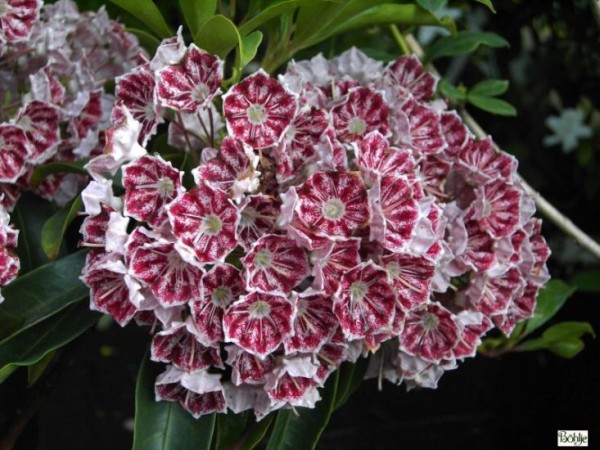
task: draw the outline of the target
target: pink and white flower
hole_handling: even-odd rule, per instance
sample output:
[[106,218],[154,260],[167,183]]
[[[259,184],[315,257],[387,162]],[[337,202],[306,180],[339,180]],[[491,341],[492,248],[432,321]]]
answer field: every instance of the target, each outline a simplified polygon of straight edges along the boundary
[[220,86],[223,75],[223,61],[192,44],[191,44],[180,62],[176,65],[169,65],[157,72],[157,97],[162,105],[178,111],[195,112],[199,109],[207,106],[220,91]]
[[295,306],[283,295],[255,292],[241,297],[228,308],[223,318],[225,338],[226,342],[234,343],[246,351],[259,357],[264,358],[278,348],[285,340],[291,336],[293,329],[292,325],[295,313]]
[[296,245],[294,241],[286,237],[277,235],[264,235],[255,243],[247,254],[241,261],[245,268],[246,288],[250,291],[256,290],[260,292],[289,294],[297,285],[309,275],[310,271],[306,252]]
[[375,130],[385,135],[389,133],[388,110],[388,106],[385,102],[381,93],[366,87],[357,87],[350,90],[344,102],[336,106],[332,110],[333,124],[337,137],[343,142],[349,142],[358,141],[368,133]]
[[180,196],[170,203],[168,210],[169,221],[172,227],[172,231],[180,243],[190,249],[200,263],[210,263],[221,262],[237,245],[237,240],[235,236],[235,232],[239,218],[238,209],[223,192],[204,185],[200,185],[191,191]]
[[241,140],[255,149],[265,148],[274,145],[280,140],[296,114],[297,98],[274,79],[270,77],[260,69],[258,72],[231,88],[229,92],[223,96],[223,108],[228,131],[234,137]]

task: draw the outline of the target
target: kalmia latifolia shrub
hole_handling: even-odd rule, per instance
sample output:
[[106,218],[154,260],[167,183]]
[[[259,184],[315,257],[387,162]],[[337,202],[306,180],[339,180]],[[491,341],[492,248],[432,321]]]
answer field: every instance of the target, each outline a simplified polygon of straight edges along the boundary
[[83,175],[60,173],[32,183],[32,175],[36,167],[44,163],[77,161],[99,154],[104,149],[105,131],[109,125],[114,97],[105,91],[104,84],[137,66],[144,58],[136,37],[124,31],[123,25],[109,19],[104,8],[96,13],[80,13],[72,0],[63,0],[42,6],[42,2],[37,0],[3,0],[0,4],[0,142],[0,202],[5,209],[12,210],[23,190],[30,190],[43,197],[63,205],[73,198],[89,179]]
[[[474,354],[482,336],[495,326],[507,335],[517,322],[531,316],[538,291],[548,278],[545,262],[549,255],[532,202],[518,182],[515,158],[495,151],[491,139],[475,140],[456,113],[447,110],[444,101],[432,100],[437,80],[413,57],[403,57],[386,66],[353,49],[330,61],[322,57],[291,64],[277,80],[260,70],[222,93],[223,62],[177,36],[162,42],[154,58],[117,79],[115,107],[104,153],[87,165],[94,179],[82,193],[87,215],[82,227],[82,245],[91,247],[81,279],[90,287],[92,308],[109,314],[122,326],[133,320],[152,329],[151,359],[166,364],[155,385],[156,400],[178,401],[193,415],[252,409],[258,418],[285,406],[313,407],[320,398],[319,389],[340,364],[372,354],[368,375],[387,379],[394,383],[435,388],[441,375]],[[167,143],[153,139],[159,126],[168,132]]]

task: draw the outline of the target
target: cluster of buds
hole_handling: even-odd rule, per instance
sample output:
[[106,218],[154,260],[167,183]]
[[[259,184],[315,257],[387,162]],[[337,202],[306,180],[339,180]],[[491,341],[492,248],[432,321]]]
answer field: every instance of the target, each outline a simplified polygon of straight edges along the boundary
[[[18,237],[18,230],[16,230],[9,224],[10,218],[4,207],[0,206],[0,287],[2,287],[14,280],[17,276],[20,267],[20,263],[19,259],[13,251],[17,247]],[[2,303],[4,299],[0,292],[0,303]]]
[[[548,248],[539,233],[540,222],[531,218],[535,208],[515,177],[515,158],[495,151],[490,140],[474,140],[456,113],[447,111],[444,101],[431,101],[437,82],[414,57],[403,57],[385,67],[353,49],[330,61],[321,56],[291,65],[277,80],[260,70],[221,94],[223,62],[177,36],[162,43],[153,59],[117,80],[117,101],[105,152],[87,165],[93,180],[82,194],[88,216],[82,225],[83,245],[92,247],[81,278],[90,287],[92,308],[110,314],[123,326],[131,320],[152,326],[151,360],[169,364],[155,382],[156,399],[177,401],[196,417],[207,413],[253,409],[258,418],[281,407],[313,407],[320,397],[318,389],[341,364],[373,353],[370,373],[412,386],[435,387],[439,376],[461,359],[474,356],[480,338],[495,325],[507,334],[518,320],[531,316],[537,291],[547,278]],[[168,122],[168,140],[153,139],[159,123]],[[184,160],[179,169],[171,163]]]
[[9,210],[14,207],[22,191],[28,189],[49,200],[55,200],[60,206],[74,197],[87,181],[87,176],[61,173],[49,176],[33,185],[31,178],[35,167],[43,163],[75,161],[88,158],[102,151],[105,131],[108,127],[114,98],[105,92],[103,85],[138,65],[143,55],[134,36],[124,31],[123,25],[109,19],[104,8],[96,13],[80,13],[72,0],[63,0],[43,6],[40,0],[5,0],[0,3],[0,75],[2,82],[0,89],[0,140],[2,147],[0,154],[0,190],[2,205]]

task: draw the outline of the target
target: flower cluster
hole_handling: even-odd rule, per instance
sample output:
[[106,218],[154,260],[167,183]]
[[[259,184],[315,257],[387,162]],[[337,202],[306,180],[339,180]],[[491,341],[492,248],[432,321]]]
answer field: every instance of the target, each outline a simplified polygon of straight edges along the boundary
[[[156,381],[156,399],[178,401],[195,416],[215,412],[253,410],[258,417],[285,406],[313,407],[319,396],[318,389],[342,363],[373,353],[370,374],[412,386],[434,387],[442,373],[464,358],[473,356],[481,337],[495,325],[508,334],[517,321],[531,316],[539,287],[548,279],[545,263],[549,253],[533,213],[534,208],[515,175],[516,160],[495,150],[490,139],[474,140],[456,113],[447,111],[444,101],[431,101],[437,82],[414,57],[403,57],[385,67],[353,49],[330,61],[321,56],[291,65],[278,80],[259,70],[221,95],[222,61],[177,37],[162,42],[154,59],[117,80],[117,101],[105,152],[87,165],[94,179],[82,194],[88,215],[82,227],[83,244],[92,247],[81,279],[91,288],[91,308],[110,314],[122,326],[133,320],[153,327],[151,359],[169,365]],[[151,139],[163,121],[168,121],[168,142]],[[110,178],[120,170],[121,189]],[[181,170],[172,165],[184,156]]]
[[103,85],[138,65],[143,55],[134,36],[124,31],[123,25],[109,19],[104,8],[96,13],[80,13],[72,0],[63,0],[43,6],[39,0],[5,0],[0,3],[0,75],[2,82],[0,89],[0,140],[2,144],[0,155],[0,189],[2,205],[10,210],[14,207],[22,191],[28,189],[45,198],[63,204],[72,199],[87,181],[87,177],[74,174],[55,174],[33,183],[31,179],[35,167],[43,163],[75,161],[88,158],[102,151],[105,131],[109,126],[113,97],[105,92]]
[[[13,251],[17,247],[18,235],[18,230],[16,230],[9,224],[10,218],[4,207],[0,206],[0,287],[2,287],[14,280],[17,276],[20,267],[20,263],[19,259]],[[0,291],[0,303],[2,303],[4,299]]]

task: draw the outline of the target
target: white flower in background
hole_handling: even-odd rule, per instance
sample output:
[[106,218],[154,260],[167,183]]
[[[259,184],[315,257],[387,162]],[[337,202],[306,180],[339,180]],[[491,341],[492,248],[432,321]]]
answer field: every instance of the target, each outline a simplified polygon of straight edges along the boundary
[[584,113],[579,109],[568,108],[561,111],[560,116],[549,116],[545,122],[546,126],[552,130],[554,134],[545,136],[543,142],[545,146],[551,146],[561,144],[564,152],[568,153],[576,149],[578,145],[578,141],[582,138],[586,138],[590,137],[592,133],[590,127],[583,123],[584,119]]

